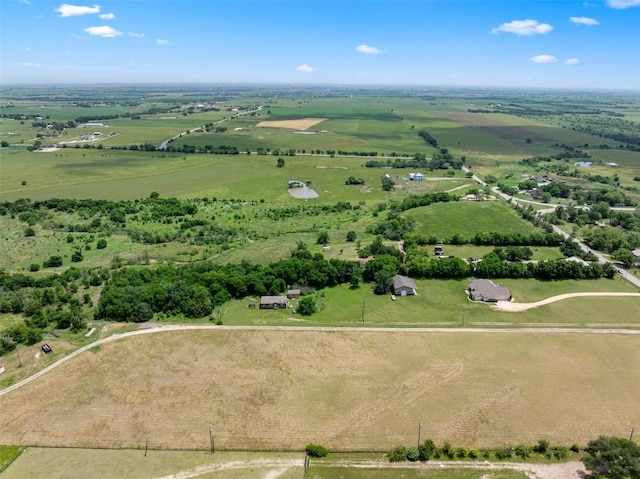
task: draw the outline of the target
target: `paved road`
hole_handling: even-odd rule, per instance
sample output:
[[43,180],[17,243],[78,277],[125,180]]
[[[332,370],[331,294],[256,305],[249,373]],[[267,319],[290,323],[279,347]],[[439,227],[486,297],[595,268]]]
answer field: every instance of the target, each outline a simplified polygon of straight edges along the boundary
[[582,334],[605,334],[640,335],[640,330],[618,329],[559,328],[502,328],[498,329],[490,328],[383,328],[361,327],[316,327],[294,326],[226,326],[194,324],[168,325],[146,324],[139,330],[117,334],[101,339],[84,346],[55,362],[31,376],[0,391],[0,397],[27,384],[77,356],[97,346],[135,336],[165,332],[197,330],[268,331],[325,332],[366,332],[423,334],[428,333],[480,333],[499,334],[522,333],[561,334],[569,333]]

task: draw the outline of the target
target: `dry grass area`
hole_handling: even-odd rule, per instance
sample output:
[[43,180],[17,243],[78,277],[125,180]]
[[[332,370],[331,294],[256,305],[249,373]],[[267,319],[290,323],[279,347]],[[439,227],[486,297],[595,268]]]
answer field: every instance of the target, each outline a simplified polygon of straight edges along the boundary
[[640,367],[640,337],[628,335],[553,333],[420,333],[422,332],[214,331],[163,332],[105,344],[99,352],[87,352],[26,386],[0,398],[0,443],[50,446],[143,447],[148,439],[150,448],[209,449],[209,425],[213,425],[217,448],[300,449],[308,442],[322,443],[332,449],[386,449],[399,443],[412,444],[416,439],[418,421],[423,423],[422,437],[475,447],[522,442],[532,444],[541,438],[565,444],[585,443],[600,434],[625,434],[631,425],[640,423]]
[[301,118],[303,119],[287,120],[260,121],[256,126],[259,127],[278,128],[298,130],[299,131],[304,131],[326,120],[326,118]]

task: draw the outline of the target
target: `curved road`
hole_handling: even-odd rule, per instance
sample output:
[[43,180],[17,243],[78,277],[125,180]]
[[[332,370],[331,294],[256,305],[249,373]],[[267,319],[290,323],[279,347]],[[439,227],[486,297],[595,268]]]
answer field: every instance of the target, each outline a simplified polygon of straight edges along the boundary
[[513,333],[546,333],[611,334],[640,335],[640,330],[618,329],[559,328],[502,328],[498,329],[486,328],[383,328],[361,327],[316,327],[294,326],[231,326],[180,324],[182,325],[159,325],[125,333],[118,333],[84,346],[55,362],[31,376],[0,391],[0,397],[13,391],[27,384],[86,351],[100,345],[123,339],[141,335],[188,330],[229,330],[252,331],[290,331],[307,332],[311,331],[332,332],[372,332],[432,333],[490,333],[494,334]]

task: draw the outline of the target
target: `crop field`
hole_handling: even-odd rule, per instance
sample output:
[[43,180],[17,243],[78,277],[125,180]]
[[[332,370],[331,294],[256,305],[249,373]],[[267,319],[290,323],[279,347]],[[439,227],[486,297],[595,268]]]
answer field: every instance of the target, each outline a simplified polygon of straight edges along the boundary
[[[214,426],[217,449],[301,449],[307,442],[318,442],[334,450],[387,449],[397,444],[414,442],[417,422],[424,422],[423,437],[474,447],[521,443],[533,444],[541,437],[560,444],[585,443],[595,434],[620,434],[640,420],[640,370],[627,367],[640,361],[637,337],[624,335],[579,335],[568,333],[418,333],[283,331],[215,331],[165,332],[104,344],[99,351],[86,353],[12,393],[0,397],[0,408],[13,413],[0,417],[0,442],[7,444],[142,448],[148,439],[153,448],[209,449],[209,425]],[[50,394],[63,388],[65,394]]]
[[327,119],[321,118],[303,118],[305,119],[291,120],[281,120],[263,121],[259,122],[256,126],[266,128],[281,128],[299,130],[303,131],[308,129],[316,125],[321,123]]

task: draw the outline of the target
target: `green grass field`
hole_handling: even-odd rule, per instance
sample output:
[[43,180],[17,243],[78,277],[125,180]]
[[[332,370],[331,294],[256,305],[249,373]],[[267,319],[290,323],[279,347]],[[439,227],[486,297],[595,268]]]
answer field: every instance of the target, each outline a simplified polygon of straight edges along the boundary
[[449,238],[456,233],[468,239],[477,233],[499,231],[506,233],[515,233],[530,234],[533,228],[530,224],[522,219],[502,202],[494,201],[458,201],[460,202],[439,203],[411,210],[404,214],[417,224],[416,232],[429,236],[433,235],[441,239]]
[[442,470],[407,468],[395,467],[392,469],[382,469],[368,468],[364,469],[337,467],[314,466],[309,469],[310,478],[319,479],[395,479],[399,477],[407,479],[525,479],[530,476],[523,472],[503,470],[480,469],[474,470],[454,469],[456,468]]

